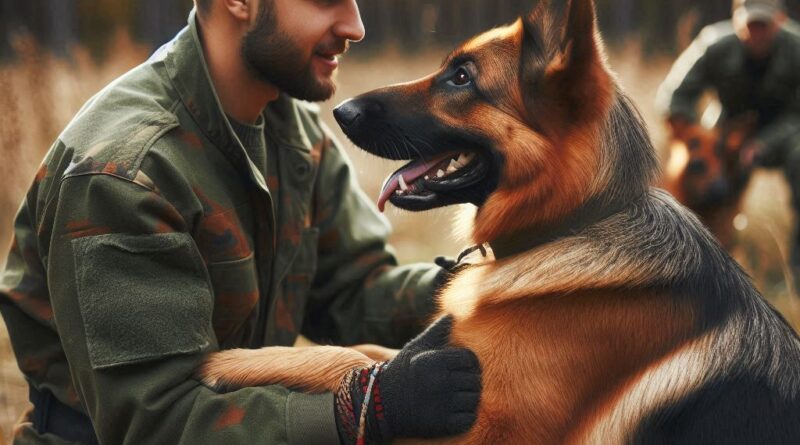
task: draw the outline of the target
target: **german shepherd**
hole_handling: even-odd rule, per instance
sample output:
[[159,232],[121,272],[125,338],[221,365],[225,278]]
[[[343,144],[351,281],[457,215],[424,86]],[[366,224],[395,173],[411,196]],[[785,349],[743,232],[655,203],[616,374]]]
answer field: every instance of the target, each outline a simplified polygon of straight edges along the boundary
[[[369,92],[341,105],[334,114],[350,139],[362,148],[383,158],[412,161],[388,178],[378,203],[418,211],[459,203],[478,205],[473,234],[475,244],[490,243],[496,257],[461,269],[439,296],[441,312],[455,317],[451,343],[474,350],[483,365],[483,391],[476,423],[469,433],[453,438],[402,443],[470,444],[800,444],[800,340],[784,320],[760,296],[743,272],[721,249],[694,216],[663,191],[649,188],[657,169],[656,156],[640,117],[606,66],[591,0],[540,1],[532,11],[511,25],[476,36],[449,55],[437,72],[421,80]],[[210,357],[203,374],[209,384],[254,385],[273,383],[314,390],[335,390],[346,369],[371,362],[357,351],[340,348],[264,349],[255,351],[226,351]]]
[[754,114],[746,114],[710,129],[698,124],[691,125],[681,129],[676,135],[677,139],[672,143],[663,181],[664,186],[676,199],[698,215],[701,220],[711,231],[723,247],[729,251],[733,248],[735,235],[733,221],[741,209],[744,194],[750,179],[752,168],[743,164],[741,160],[741,151],[755,133],[757,119]]

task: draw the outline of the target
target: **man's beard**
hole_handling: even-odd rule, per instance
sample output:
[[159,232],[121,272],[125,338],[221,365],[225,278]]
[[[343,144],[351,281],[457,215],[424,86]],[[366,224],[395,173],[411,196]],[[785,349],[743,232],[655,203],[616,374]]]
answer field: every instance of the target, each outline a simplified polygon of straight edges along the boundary
[[[274,12],[274,8],[269,7],[271,2],[264,2],[255,26],[244,38],[241,47],[241,52],[245,65],[254,76],[277,87],[281,91],[297,99],[315,102],[327,100],[335,94],[336,86],[332,79],[317,80],[312,65],[312,57],[306,60],[303,52],[288,35],[279,28]],[[322,50],[344,50],[347,42],[342,42],[335,48],[315,48],[314,52]]]

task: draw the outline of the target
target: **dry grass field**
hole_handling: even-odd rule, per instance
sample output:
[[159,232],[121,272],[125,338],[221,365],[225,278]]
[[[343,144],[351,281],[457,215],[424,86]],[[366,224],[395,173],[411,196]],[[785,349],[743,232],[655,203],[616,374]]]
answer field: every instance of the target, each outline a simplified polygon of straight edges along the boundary
[[[79,48],[72,63],[39,54],[31,45],[20,41],[21,58],[13,65],[0,67],[0,176],[4,180],[0,192],[0,266],[4,262],[13,216],[41,158],[52,141],[84,101],[114,78],[145,58],[146,51],[134,45],[122,33],[113,44],[110,59],[98,66]],[[763,172],[758,174],[748,194],[746,209],[747,224],[738,234],[742,246],[736,256],[746,265],[764,294],[772,300],[796,326],[800,326],[800,306],[784,280],[789,222],[787,190],[779,174]],[[445,52],[431,50],[421,54],[401,54],[390,49],[370,56],[354,55],[343,62],[338,95],[323,107],[323,116],[334,129],[330,110],[336,103],[360,92],[386,84],[414,79],[435,69]],[[390,206],[386,213],[395,228],[392,241],[402,262],[429,261],[439,254],[456,255],[468,241],[451,234],[451,225],[455,210],[442,210],[421,215],[398,212]],[[652,130],[653,137],[658,146],[664,146],[663,128],[653,108],[655,91],[670,63],[667,59],[648,60],[641,58],[636,47],[613,50],[610,62],[626,89],[639,105]],[[3,433],[10,435],[11,425],[26,406],[27,388],[17,370],[4,326],[0,320],[0,445]],[[353,160],[362,185],[370,196],[376,197],[383,177],[398,166],[362,153],[340,137]]]

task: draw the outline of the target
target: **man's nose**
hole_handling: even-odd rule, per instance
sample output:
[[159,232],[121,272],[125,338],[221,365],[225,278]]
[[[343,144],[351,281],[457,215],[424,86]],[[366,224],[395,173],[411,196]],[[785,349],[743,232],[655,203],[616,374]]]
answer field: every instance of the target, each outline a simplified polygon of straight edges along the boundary
[[348,0],[342,3],[342,10],[333,31],[337,37],[355,42],[361,41],[365,35],[365,29],[361,18],[359,9],[356,0]]

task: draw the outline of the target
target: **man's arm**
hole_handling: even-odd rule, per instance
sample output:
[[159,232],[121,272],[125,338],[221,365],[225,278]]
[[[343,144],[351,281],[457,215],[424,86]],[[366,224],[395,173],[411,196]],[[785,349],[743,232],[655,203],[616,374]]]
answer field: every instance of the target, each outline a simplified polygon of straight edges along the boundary
[[[212,327],[213,294],[201,256],[178,211],[160,193],[133,182],[103,174],[65,178],[45,221],[52,221],[52,234],[39,242],[49,246],[48,276],[55,319],[77,391],[87,409],[101,443],[194,444],[240,443],[245,444],[318,443],[303,434],[318,432],[326,443],[337,443],[332,394],[307,396],[276,386],[243,389],[219,395],[192,377],[206,353],[219,349]],[[303,415],[306,422],[293,422]],[[309,414],[308,409],[325,411]]]
[[318,181],[315,187],[317,224],[320,230],[318,270],[310,293],[310,299],[303,333],[314,341],[353,344],[366,342],[398,347],[423,329],[434,310],[433,295],[443,277],[441,268],[432,264],[422,264],[399,266],[386,240],[390,232],[388,222],[377,210],[358,185],[349,160],[326,130]]
[[708,85],[707,70],[708,58],[708,47],[717,37],[717,32],[714,28],[710,27],[703,30],[700,34],[675,62],[666,78],[659,88],[656,100],[657,106],[668,118],[675,135],[679,137],[684,127],[697,121],[697,102]]
[[800,133],[800,86],[796,86],[793,90],[787,93],[791,95],[792,103],[775,120],[758,131],[751,142],[755,149],[758,164],[769,167],[781,165],[786,154],[789,150],[793,149],[792,145]]

